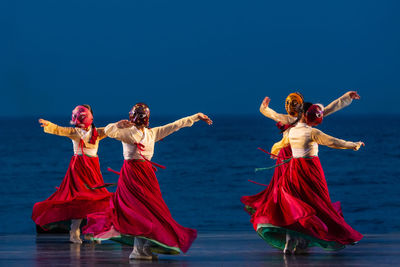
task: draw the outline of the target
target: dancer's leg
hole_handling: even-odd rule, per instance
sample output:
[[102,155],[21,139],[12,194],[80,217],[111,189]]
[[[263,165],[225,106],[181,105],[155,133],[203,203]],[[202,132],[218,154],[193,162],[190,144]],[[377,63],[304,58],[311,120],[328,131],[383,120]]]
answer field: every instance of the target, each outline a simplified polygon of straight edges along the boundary
[[297,243],[295,247],[293,252],[296,254],[303,254],[308,253],[308,249],[309,241],[303,238],[297,238]]
[[82,244],[82,241],[80,237],[80,225],[82,221],[82,219],[73,219],[72,221],[71,219],[70,240],[72,243],[81,244]]
[[151,260],[152,259],[152,255],[146,255],[144,252],[145,243],[149,241],[147,241],[141,238],[135,237],[134,240],[134,246],[132,251],[129,257],[129,259],[147,260]]
[[286,243],[283,252],[285,254],[291,254],[296,246],[296,242],[298,241],[287,232],[286,235]]
[[143,249],[143,253],[147,256],[151,256],[153,260],[154,259],[156,259],[159,257],[156,254],[152,253],[151,248],[151,242],[148,240],[147,239],[144,243]]

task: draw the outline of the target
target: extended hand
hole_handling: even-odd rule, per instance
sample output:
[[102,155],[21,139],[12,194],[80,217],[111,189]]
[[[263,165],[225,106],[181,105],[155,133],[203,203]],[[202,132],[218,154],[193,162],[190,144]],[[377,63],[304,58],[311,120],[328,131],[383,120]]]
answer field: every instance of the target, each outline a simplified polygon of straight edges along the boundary
[[49,121],[45,120],[40,118],[38,121],[39,121],[41,127],[46,127],[49,123]]
[[199,119],[204,121],[209,125],[211,125],[213,122],[208,116],[202,113],[198,113],[197,116],[198,114]]
[[270,102],[270,98],[269,97],[265,97],[263,101],[262,102],[261,106],[265,108],[268,108]]
[[365,146],[364,142],[360,141],[356,143],[356,147],[353,148],[353,150],[358,151],[359,150],[361,146]]
[[128,120],[121,120],[119,121],[118,121],[116,125],[118,127],[116,128],[122,129],[131,127],[135,124],[133,123]]
[[360,95],[358,95],[357,91],[351,91],[347,92],[351,98],[352,99],[360,99]]

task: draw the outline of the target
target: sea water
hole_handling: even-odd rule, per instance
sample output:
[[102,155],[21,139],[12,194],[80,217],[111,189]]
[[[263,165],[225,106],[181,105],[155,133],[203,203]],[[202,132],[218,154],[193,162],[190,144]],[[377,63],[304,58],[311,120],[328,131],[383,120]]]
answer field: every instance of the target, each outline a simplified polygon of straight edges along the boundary
[[[266,184],[271,180],[273,169],[255,173],[254,168],[273,166],[275,162],[256,148],[261,147],[267,150],[282,137],[271,120],[258,114],[253,116],[216,116],[211,127],[200,121],[192,127],[183,129],[167,137],[156,144],[153,161],[166,166],[166,170],[159,170],[157,174],[163,196],[174,218],[182,225],[204,231],[228,231],[251,230],[250,217],[244,210],[240,200],[242,195],[252,195],[261,191],[265,187],[248,182],[249,179]],[[326,177],[332,201],[341,201],[345,220],[355,229],[362,233],[392,233],[400,231],[400,146],[398,135],[400,128],[400,118],[393,116],[357,115],[345,116],[341,114],[325,118],[323,122],[318,128],[330,135],[349,141],[364,141],[366,145],[356,152],[351,150],[338,150],[320,146],[319,155]],[[29,234],[35,232],[35,226],[31,218],[32,208],[35,202],[43,201],[51,195],[60,184],[66,172],[72,153],[72,142],[67,138],[43,133],[36,118],[1,118],[0,142],[0,234]],[[119,176],[107,171],[107,166],[119,171],[123,163],[122,146],[119,141],[108,138],[101,141],[98,154],[105,182],[116,182]],[[151,117],[151,127],[162,125],[180,118],[179,117]],[[96,117],[95,122],[98,127],[117,121],[116,117]],[[68,126],[69,117],[45,118],[62,126]]]

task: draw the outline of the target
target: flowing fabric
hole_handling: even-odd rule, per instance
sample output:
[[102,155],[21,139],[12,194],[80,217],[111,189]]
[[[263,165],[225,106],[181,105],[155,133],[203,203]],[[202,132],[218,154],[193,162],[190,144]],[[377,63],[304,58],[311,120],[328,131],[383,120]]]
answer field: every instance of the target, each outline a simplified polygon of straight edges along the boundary
[[169,210],[162,197],[158,181],[151,164],[143,160],[125,160],[121,170],[117,189],[112,199],[112,203],[111,208],[104,212],[95,213],[88,216],[88,223],[84,230],[84,234],[93,234],[95,239],[110,239],[133,245],[133,237],[141,237],[151,241],[153,252],[169,254],[176,254],[182,252],[186,253],[197,236],[197,231],[194,229],[186,228],[178,224],[173,218]]
[[257,194],[252,196],[243,196],[240,201],[245,205],[245,209],[251,214],[255,212],[268,198],[270,196],[271,192],[278,180],[282,175],[285,171],[289,164],[282,164],[284,160],[289,158],[292,156],[291,147],[287,146],[280,150],[278,157],[276,161],[276,165],[280,165],[275,168],[274,173],[270,182],[268,186],[264,190]]
[[281,249],[284,247],[286,233],[306,239],[309,242],[307,246],[319,246],[329,250],[335,250],[344,248],[344,245],[353,244],[362,239],[362,235],[349,226],[345,221],[342,214],[339,202],[332,203],[330,198],[328,189],[323,170],[318,157],[313,157],[309,158],[295,158],[285,165],[288,165],[280,177],[275,177],[268,192],[264,196],[263,201],[252,215],[251,221],[255,230],[260,234],[262,238],[272,245]]
[[46,225],[68,220],[85,218],[88,214],[105,210],[109,207],[112,194],[107,189],[103,188],[92,190],[87,188],[86,185],[94,187],[100,184],[104,184],[100,169],[99,161],[98,157],[93,157],[78,155],[74,155],[71,159],[67,172],[60,186],[54,194],[44,201],[36,203],[33,208],[32,217],[36,224],[42,226],[46,229]]

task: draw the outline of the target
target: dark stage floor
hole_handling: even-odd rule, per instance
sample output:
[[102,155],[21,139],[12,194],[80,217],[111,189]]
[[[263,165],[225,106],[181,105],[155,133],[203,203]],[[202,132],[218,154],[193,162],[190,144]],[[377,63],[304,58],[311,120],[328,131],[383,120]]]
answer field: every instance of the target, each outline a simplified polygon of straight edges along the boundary
[[400,234],[388,235],[366,235],[358,245],[349,247],[338,252],[328,252],[315,248],[308,255],[285,256],[279,251],[270,247],[253,232],[235,232],[231,233],[219,232],[200,233],[187,255],[170,256],[160,255],[158,261],[149,262],[139,261],[129,261],[128,256],[133,248],[112,242],[105,242],[99,245],[85,243],[81,245],[69,244],[67,235],[0,235],[0,266],[115,266],[131,265],[136,266],[158,266],[167,264],[171,266],[309,266],[400,266]]

